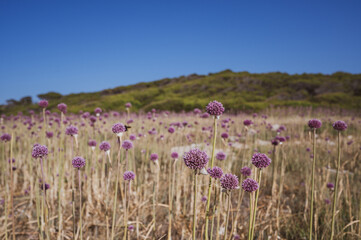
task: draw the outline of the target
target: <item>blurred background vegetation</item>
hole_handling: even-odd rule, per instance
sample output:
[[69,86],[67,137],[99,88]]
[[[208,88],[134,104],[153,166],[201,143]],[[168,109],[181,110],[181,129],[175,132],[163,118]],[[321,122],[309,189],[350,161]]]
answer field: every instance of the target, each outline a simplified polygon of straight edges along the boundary
[[[258,111],[274,106],[285,106],[326,107],[356,110],[361,109],[361,74],[351,74],[343,72],[337,72],[331,75],[319,74],[297,74],[291,75],[286,73],[276,72],[260,74],[254,74],[247,72],[233,72],[229,69],[221,72],[202,75],[192,74],[188,76],[182,76],[175,78],[167,78],[156,81],[118,87],[97,92],[62,95],[55,92],[51,92],[37,95],[41,99],[46,99],[50,102],[48,109],[52,110],[56,109],[57,104],[63,102],[68,105],[68,111],[76,113],[81,110],[92,112],[95,107],[100,107],[106,111],[110,110],[121,111],[125,110],[124,103],[131,102],[133,111],[139,110],[148,111],[153,108],[161,110],[180,111],[190,111],[196,108],[203,109],[210,100],[217,100],[222,102],[227,110],[231,112],[246,111]],[[41,109],[33,102],[31,97],[26,96],[19,100],[11,99],[7,100],[7,105],[0,105],[0,113],[11,114],[19,112],[26,113],[30,110],[40,111]]]

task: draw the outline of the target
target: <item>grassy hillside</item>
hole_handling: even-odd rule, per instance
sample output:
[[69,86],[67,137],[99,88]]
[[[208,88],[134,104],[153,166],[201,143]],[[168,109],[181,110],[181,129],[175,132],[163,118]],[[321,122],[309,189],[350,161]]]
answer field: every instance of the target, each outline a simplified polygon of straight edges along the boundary
[[[197,107],[202,108],[211,100],[216,99],[222,102],[228,110],[260,110],[272,106],[308,106],[339,107],[347,109],[361,109],[361,74],[353,74],[338,72],[331,75],[317,74],[298,74],[292,75],[278,72],[259,74],[254,74],[246,72],[234,72],[227,70],[221,72],[207,75],[199,75],[195,74],[173,78],[168,78],[156,81],[107,89],[99,92],[71,94],[63,96],[57,93],[38,94],[39,97],[49,100],[49,109],[55,109],[58,103],[63,102],[67,104],[70,112],[87,111],[93,111],[96,106],[108,110],[123,111],[125,102],[131,102],[134,110],[142,110],[147,111],[153,108],[172,111],[192,110]],[[30,109],[39,110],[36,104],[31,103],[31,99],[24,98],[19,101],[11,100],[8,105],[2,105],[0,111],[4,113],[15,113],[19,111],[25,112]]]

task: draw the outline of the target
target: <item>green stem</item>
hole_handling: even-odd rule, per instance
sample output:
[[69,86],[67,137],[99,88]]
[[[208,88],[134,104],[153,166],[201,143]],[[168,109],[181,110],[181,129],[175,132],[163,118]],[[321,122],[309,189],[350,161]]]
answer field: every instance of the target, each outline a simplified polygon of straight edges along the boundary
[[252,198],[252,194],[254,193],[250,193],[250,197],[249,195],[250,200],[249,207],[250,211],[249,222],[248,239],[249,240],[251,239],[252,225],[252,204],[253,206]]
[[112,225],[111,240],[115,239],[114,238],[114,234],[116,226],[116,220],[115,222],[116,213],[117,197],[118,185],[119,179],[119,175],[120,169],[119,171],[120,159],[120,154],[121,146],[119,136],[118,139],[118,151],[117,162],[117,166],[118,170],[116,172],[116,177],[115,190],[114,197],[113,214]]
[[332,220],[331,227],[331,235],[330,240],[332,240],[334,237],[334,229],[335,221],[336,203],[337,201],[338,185],[339,172],[340,166],[341,151],[340,142],[340,131],[338,131],[338,157],[337,168],[336,175],[335,188],[333,202]]
[[309,239],[312,240],[312,236],[313,220],[313,210],[314,192],[314,174],[315,170],[316,154],[316,134],[316,130],[314,127],[313,132],[313,162],[312,169],[311,186],[311,204],[310,215],[309,232]]
[[82,196],[81,181],[81,174],[80,169],[78,169],[78,173],[79,187],[80,194],[79,198],[80,204],[80,214],[79,219],[80,217],[79,221],[80,233],[80,240],[82,240]]
[[260,168],[259,172],[258,181],[259,187],[256,192],[256,195],[254,204],[252,225],[251,240],[252,240],[254,236],[255,220],[256,216],[257,204],[259,193],[261,185],[261,175],[262,171]]
[[192,239],[195,240],[196,238],[196,208],[197,192],[197,173],[195,170],[194,175],[194,196],[193,213],[193,226]]
[[[210,176],[209,180],[208,193],[206,209],[206,213],[205,232],[205,240],[208,240],[208,231],[209,217],[210,202],[212,186],[212,179]],[[211,160],[211,168],[213,168],[214,160],[214,155],[216,143],[217,127],[217,118],[215,115],[214,119],[213,128],[214,133],[213,138],[213,144]]]
[[231,192],[229,192],[229,196],[227,193],[226,195],[228,199],[227,209],[226,222],[225,229],[224,240],[228,239],[227,238],[227,232],[229,219],[229,215],[231,202],[230,203],[231,197]]

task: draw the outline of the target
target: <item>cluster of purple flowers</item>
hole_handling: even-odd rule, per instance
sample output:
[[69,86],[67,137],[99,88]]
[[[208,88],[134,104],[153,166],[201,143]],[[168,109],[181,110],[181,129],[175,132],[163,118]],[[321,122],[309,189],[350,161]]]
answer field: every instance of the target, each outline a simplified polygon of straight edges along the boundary
[[222,169],[216,166],[212,168],[208,168],[207,171],[209,175],[213,178],[218,179],[222,177],[223,173]]
[[206,112],[211,115],[214,116],[221,116],[225,110],[222,104],[223,103],[221,103],[217,101],[213,101],[209,103],[206,108]]
[[48,101],[46,100],[40,100],[38,104],[41,108],[46,108],[48,105]]
[[224,175],[223,175],[220,180],[222,188],[226,190],[231,190],[239,188],[239,184],[238,177],[235,175],[229,173]]
[[11,139],[11,135],[6,133],[3,133],[5,134],[1,135],[0,139],[5,142],[9,142]]
[[127,140],[126,140],[122,143],[122,147],[126,150],[130,150],[129,149],[133,148],[133,143],[131,141]]
[[112,131],[113,133],[118,134],[126,131],[126,127],[121,123],[117,123],[112,126]]
[[256,191],[259,187],[258,182],[251,178],[248,178],[246,179],[242,182],[242,186],[243,190],[250,193]]
[[60,111],[65,114],[67,111],[67,105],[65,103],[61,103],[57,105],[59,111]]
[[205,152],[195,148],[184,154],[183,159],[187,167],[194,170],[200,170],[204,168],[207,164],[209,160],[208,156]]
[[333,128],[338,131],[342,131],[346,130],[348,126],[347,125],[344,121],[337,121],[333,123]]
[[74,157],[72,161],[72,164],[74,168],[78,168],[79,169],[85,166],[85,159],[79,156],[75,157]]
[[125,173],[124,171],[123,178],[125,181],[131,181],[135,179],[135,173],[131,171],[126,171]]
[[269,166],[271,162],[271,160],[266,154],[260,153],[255,153],[252,158],[252,164],[258,168],[265,168]]
[[316,119],[312,119],[308,121],[308,126],[312,129],[317,129],[321,127],[322,126],[322,122],[320,120]]
[[73,136],[78,134],[78,128],[72,125],[71,125],[67,127],[65,132],[67,136],[68,135]]
[[150,156],[150,160],[154,162],[158,160],[158,154],[154,153],[153,152]]
[[226,156],[227,155],[223,152],[221,151],[216,154],[216,159],[221,161],[225,160]]
[[32,157],[37,159],[38,158],[42,158],[47,156],[48,154],[48,148],[44,145],[36,144],[33,146],[32,153]]
[[110,150],[111,146],[109,142],[105,141],[103,141],[99,146],[100,150],[105,151],[105,152]]
[[241,170],[241,174],[245,177],[251,176],[252,172],[252,170],[248,167],[243,167]]

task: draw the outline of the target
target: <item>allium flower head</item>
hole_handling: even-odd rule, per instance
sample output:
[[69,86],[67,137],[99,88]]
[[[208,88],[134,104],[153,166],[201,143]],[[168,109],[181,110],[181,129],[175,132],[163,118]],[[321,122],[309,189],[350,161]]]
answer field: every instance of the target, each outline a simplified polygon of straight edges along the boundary
[[79,169],[85,166],[85,159],[79,156],[78,157],[74,157],[72,161],[72,164],[74,168],[78,168]]
[[171,156],[173,159],[178,159],[179,156],[177,152],[173,152],[172,151]]
[[11,140],[11,135],[6,133],[5,133],[0,137],[2,141],[7,142]]
[[[45,186],[45,190],[46,192],[49,188],[50,190],[50,184],[46,183],[44,184]],[[43,186],[44,187],[42,183],[40,185],[41,190],[43,190]]]
[[249,126],[254,123],[250,120],[246,119],[246,121],[245,119],[243,123],[245,126]]
[[225,160],[226,156],[227,155],[223,152],[221,151],[216,154],[216,159],[221,161]]
[[110,150],[111,146],[109,142],[105,141],[103,141],[99,146],[100,150],[105,151],[105,152]]
[[126,140],[122,143],[122,147],[127,150],[131,149],[132,147],[133,149],[133,143],[131,141],[127,140]]
[[221,134],[221,136],[223,139],[227,139],[229,137],[228,133],[225,132]]
[[347,125],[344,121],[337,121],[333,123],[333,128],[338,131],[342,131],[346,130],[348,126]]
[[271,162],[271,160],[266,154],[260,153],[255,153],[252,158],[252,164],[258,168],[265,168],[269,166]]
[[132,106],[133,105],[129,102],[125,104],[126,109],[127,108],[131,108]]
[[203,169],[207,164],[209,160],[208,156],[205,152],[195,148],[184,154],[183,159],[185,163],[185,165],[191,169],[196,170],[198,169],[199,170]]
[[88,146],[92,147],[96,147],[97,143],[96,140],[92,140],[92,139],[88,141]]
[[90,116],[89,120],[93,123],[94,123],[98,120],[97,119],[96,117],[92,115],[93,116]]
[[221,185],[223,189],[227,190],[231,190],[239,188],[239,184],[238,177],[235,175],[229,173],[224,175],[223,175],[220,180]]
[[124,171],[123,178],[125,181],[131,181],[135,179],[135,173],[131,171],[126,171],[125,173]]
[[247,191],[245,192],[251,192],[249,193],[256,191],[259,187],[258,183],[254,179],[248,178],[246,179],[242,182],[242,186],[243,190]]
[[35,144],[33,147],[32,153],[32,157],[37,159],[38,158],[42,158],[47,156],[48,154],[48,149],[45,145]]
[[117,123],[113,125],[112,129],[113,133],[117,134],[125,132],[126,130],[125,126],[121,123]]
[[67,136],[68,135],[73,136],[78,134],[78,128],[72,125],[71,125],[67,127],[65,132]]
[[158,160],[158,154],[154,153],[153,152],[150,156],[150,160],[154,162]]
[[326,183],[328,184],[326,185],[328,189],[333,190],[334,188],[334,184],[329,182],[330,183]]
[[53,132],[48,132],[47,130],[46,135],[47,138],[52,138],[53,136]]
[[136,139],[136,135],[135,134],[131,134],[129,137],[129,138],[131,141],[135,141]]
[[216,166],[212,168],[208,168],[207,171],[209,175],[213,178],[218,179],[222,177],[223,173],[222,169],[219,167]]
[[322,126],[322,122],[320,120],[316,119],[312,119],[308,121],[308,126],[312,129],[317,129],[321,127]]
[[206,112],[211,115],[214,116],[221,116],[225,110],[222,104],[223,103],[221,103],[217,101],[213,101],[209,103],[206,108]]
[[271,144],[275,146],[279,145],[279,142],[277,138],[271,140]]
[[98,107],[96,109],[95,107],[94,113],[96,114],[100,114],[102,111],[102,109]]
[[241,170],[241,174],[245,177],[251,176],[252,172],[251,168],[245,166],[245,168],[244,166]]
[[41,108],[46,108],[48,105],[48,101],[46,100],[40,100],[38,104]]
[[65,114],[67,111],[67,105],[65,103],[61,103],[57,105],[59,111],[60,111]]
[[169,127],[168,130],[169,133],[174,133],[175,131],[176,130],[172,127]]

